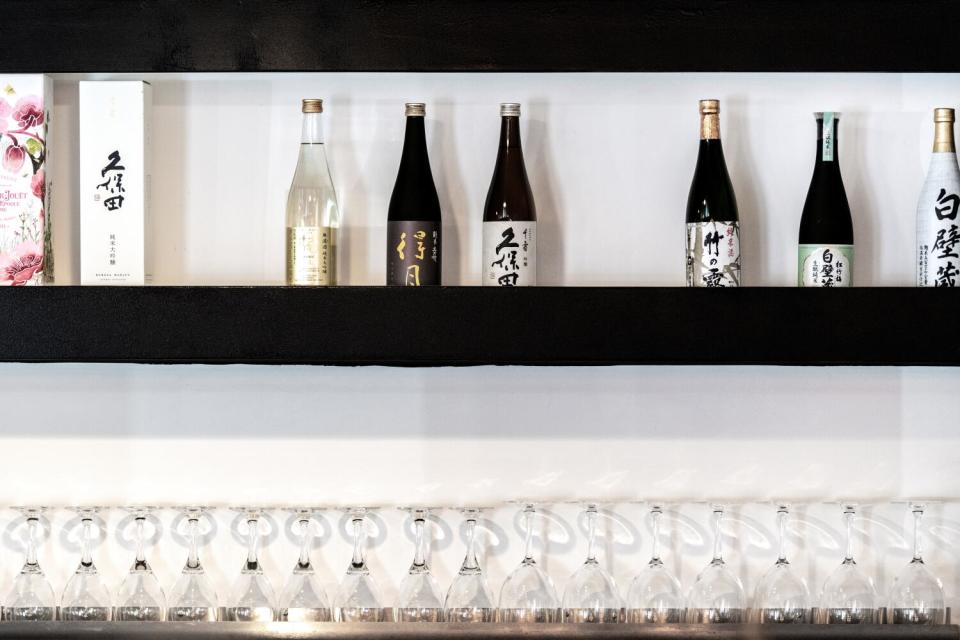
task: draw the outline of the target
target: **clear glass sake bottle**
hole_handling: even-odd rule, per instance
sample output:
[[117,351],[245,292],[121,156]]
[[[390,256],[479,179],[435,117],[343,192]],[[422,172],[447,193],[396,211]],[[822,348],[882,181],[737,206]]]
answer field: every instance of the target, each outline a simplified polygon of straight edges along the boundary
[[342,221],[325,153],[321,122],[323,104],[321,99],[304,99],[302,103],[303,125],[298,163],[288,196],[286,216],[286,281],[288,285],[303,286],[331,286],[337,284],[337,236]]

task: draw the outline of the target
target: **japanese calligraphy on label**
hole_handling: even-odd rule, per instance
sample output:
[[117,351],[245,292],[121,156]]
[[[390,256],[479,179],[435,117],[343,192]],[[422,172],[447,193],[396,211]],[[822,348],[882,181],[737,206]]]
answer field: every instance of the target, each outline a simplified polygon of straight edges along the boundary
[[487,221],[483,223],[483,246],[482,257],[483,261],[482,282],[483,286],[535,286],[537,277],[536,222]]
[[441,284],[441,226],[439,222],[429,221],[388,221],[387,246],[387,273],[386,284],[393,286],[424,286]]
[[801,244],[799,250],[798,287],[852,287],[854,245],[807,245]]
[[298,226],[287,228],[287,282],[299,286],[331,286],[336,284],[336,229],[329,227]]
[[736,287],[740,285],[740,235],[738,222],[713,222],[687,223],[686,251],[687,255],[687,285],[697,287]]
[[935,153],[918,205],[917,223],[917,286],[956,287],[960,278],[960,183],[956,170],[956,155],[951,153]]

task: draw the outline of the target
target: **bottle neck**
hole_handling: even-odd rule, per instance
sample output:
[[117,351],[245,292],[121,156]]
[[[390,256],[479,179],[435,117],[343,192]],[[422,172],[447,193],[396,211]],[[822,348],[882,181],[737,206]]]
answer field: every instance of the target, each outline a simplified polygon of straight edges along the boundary
[[719,113],[708,113],[706,114],[701,114],[700,131],[700,139],[705,141],[712,140],[719,142],[720,138]]
[[839,166],[838,126],[839,120],[835,117],[826,114],[823,118],[817,118],[817,143],[816,160],[817,168],[824,168],[832,170],[837,170]]
[[521,150],[521,143],[519,121],[519,116],[503,116],[501,123],[500,142],[499,146],[501,151],[508,149],[512,149]]
[[935,139],[933,149],[933,153],[956,153],[954,138],[954,127],[952,122],[935,122]]
[[323,141],[321,113],[303,113],[303,119],[301,139],[301,144],[323,144]]
[[402,162],[406,162],[412,156],[421,154],[426,149],[425,128],[425,119],[421,116],[407,116],[404,142],[402,156]]

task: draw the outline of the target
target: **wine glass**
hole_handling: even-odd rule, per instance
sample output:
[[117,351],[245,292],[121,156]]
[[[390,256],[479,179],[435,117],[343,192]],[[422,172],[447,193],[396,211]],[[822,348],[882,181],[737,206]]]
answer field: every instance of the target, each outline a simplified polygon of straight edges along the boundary
[[476,550],[476,533],[480,510],[475,508],[466,508],[462,512],[466,529],[467,543],[466,554],[458,574],[453,580],[447,593],[445,603],[445,618],[447,622],[478,623],[494,622],[496,618],[496,607],[493,594],[488,584],[477,559]]
[[913,503],[911,507],[914,523],[913,537],[914,541],[913,558],[895,578],[890,596],[890,607],[894,624],[942,624],[945,619],[945,601],[941,581],[931,572],[922,559],[920,533],[921,521],[925,508],[923,504]]
[[596,536],[598,509],[596,504],[586,504],[584,511],[588,527],[587,548],[587,556],[583,565],[573,573],[565,588],[562,601],[563,613],[563,621],[567,623],[619,623],[623,604],[615,582],[611,575],[601,567],[596,557]]
[[633,623],[681,623],[683,610],[683,598],[679,581],[664,564],[660,557],[660,545],[659,541],[660,523],[663,514],[661,505],[653,505],[650,513],[652,521],[652,556],[647,565],[634,579],[629,590],[627,600],[627,621]]
[[247,543],[247,557],[241,569],[240,575],[234,584],[231,594],[231,603],[226,612],[226,620],[237,622],[271,622],[276,620],[275,595],[271,584],[258,560],[258,546],[260,541],[259,524],[264,509],[258,508],[246,508],[241,511],[245,516],[248,524]]
[[163,621],[166,608],[165,597],[159,581],[146,560],[144,550],[144,533],[146,521],[153,508],[149,507],[137,507],[128,509],[134,514],[136,545],[136,555],[134,563],[119,590],[113,617],[120,621]]
[[685,621],[695,623],[738,623],[743,621],[743,612],[745,605],[745,596],[741,581],[727,567],[722,558],[722,545],[721,522],[724,510],[723,505],[713,505],[714,529],[714,549],[713,558],[697,577],[688,597],[688,603]]
[[82,530],[81,551],[81,559],[77,569],[67,583],[62,596],[61,619],[65,621],[107,621],[111,619],[110,595],[95,566],[91,555],[93,519],[97,516],[99,509],[94,507],[82,507],[75,509],[81,519]]
[[852,524],[855,517],[855,506],[848,504],[843,506],[846,534],[845,554],[843,562],[828,578],[824,585],[820,600],[820,621],[827,624],[870,624],[879,621],[876,609],[877,596],[872,580],[861,571],[854,560],[852,546]]
[[36,545],[40,519],[45,509],[41,507],[21,507],[17,509],[26,517],[27,526],[26,555],[24,565],[15,580],[7,599],[7,605],[3,607],[3,619],[7,621],[53,621],[56,616],[56,596],[38,563]]
[[430,571],[427,558],[428,537],[426,533],[429,511],[422,508],[409,509],[413,521],[415,532],[415,555],[412,563],[400,586],[395,618],[396,622],[441,622],[443,618],[443,606],[440,588]]
[[368,510],[364,508],[358,508],[348,511],[353,529],[353,553],[345,575],[339,587],[334,600],[334,619],[339,622],[387,622],[387,613],[382,604],[378,586],[371,575],[365,559],[366,521]]
[[780,504],[777,511],[778,529],[778,558],[775,564],[766,572],[757,586],[754,601],[759,623],[805,623],[809,621],[811,604],[809,591],[805,582],[792,568],[786,556],[786,526],[789,515],[789,505]]
[[280,621],[303,622],[326,622],[331,620],[331,609],[327,595],[315,573],[310,557],[310,552],[313,546],[312,517],[314,509],[298,509],[296,513],[300,530],[300,553],[296,564],[281,594],[279,604],[279,617]]
[[197,506],[183,508],[183,516],[188,522],[188,558],[180,576],[171,590],[169,596],[168,621],[192,621],[213,622],[218,620],[218,597],[210,579],[203,569],[198,554],[199,532],[199,520],[205,514],[206,508]]
[[525,530],[524,557],[520,565],[507,577],[502,586],[500,594],[498,616],[500,622],[529,623],[550,623],[559,621],[560,602],[553,583],[549,576],[538,567],[533,557],[532,539],[533,533],[532,523],[535,512],[533,504],[528,504],[522,509]]

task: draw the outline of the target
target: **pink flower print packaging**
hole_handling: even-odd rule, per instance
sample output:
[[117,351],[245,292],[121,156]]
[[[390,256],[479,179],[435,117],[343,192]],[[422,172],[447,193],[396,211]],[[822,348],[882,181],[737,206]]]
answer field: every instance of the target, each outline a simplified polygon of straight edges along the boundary
[[0,286],[12,286],[48,284],[54,279],[50,227],[50,188],[46,176],[50,175],[49,166],[48,132],[52,107],[52,81],[48,76],[33,74],[0,75]]

